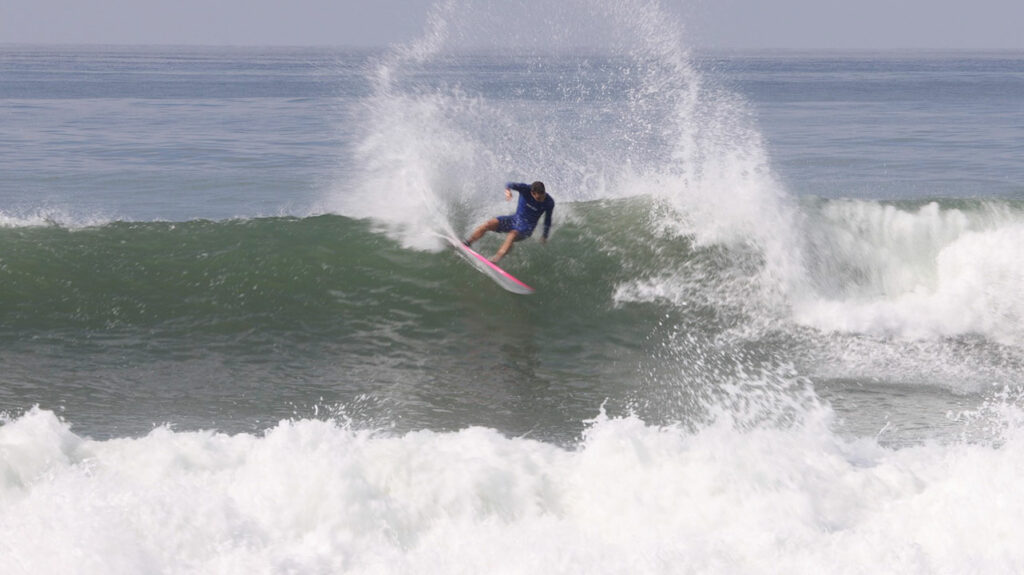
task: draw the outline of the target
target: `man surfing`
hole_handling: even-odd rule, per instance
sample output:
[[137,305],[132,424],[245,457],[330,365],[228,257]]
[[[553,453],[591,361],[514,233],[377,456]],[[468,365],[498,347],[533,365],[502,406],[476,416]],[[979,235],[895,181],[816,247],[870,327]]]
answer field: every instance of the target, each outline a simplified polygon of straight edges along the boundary
[[490,261],[496,264],[509,252],[515,243],[531,236],[541,216],[544,215],[544,225],[541,243],[546,242],[551,228],[551,218],[555,203],[552,197],[546,193],[544,184],[538,180],[531,184],[508,182],[505,191],[506,201],[513,199],[512,190],[518,192],[520,196],[516,213],[512,215],[495,217],[480,225],[464,243],[469,246],[489,231],[508,234],[502,245]]

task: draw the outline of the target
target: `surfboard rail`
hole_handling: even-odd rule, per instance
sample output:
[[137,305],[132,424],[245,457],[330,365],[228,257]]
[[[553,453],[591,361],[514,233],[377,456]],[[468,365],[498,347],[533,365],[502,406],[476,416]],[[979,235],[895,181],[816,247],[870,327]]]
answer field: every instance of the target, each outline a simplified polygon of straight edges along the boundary
[[457,239],[449,236],[444,237],[462,257],[477,269],[489,277],[502,288],[512,293],[523,295],[533,294],[535,290],[531,287]]

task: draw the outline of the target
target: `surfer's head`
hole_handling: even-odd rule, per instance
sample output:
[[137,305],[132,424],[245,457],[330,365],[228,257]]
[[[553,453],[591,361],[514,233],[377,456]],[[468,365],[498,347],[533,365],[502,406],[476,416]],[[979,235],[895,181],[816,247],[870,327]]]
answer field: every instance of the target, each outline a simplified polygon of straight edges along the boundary
[[531,184],[530,192],[532,196],[536,201],[543,202],[546,198],[546,192],[545,187],[543,183],[539,181],[536,181]]

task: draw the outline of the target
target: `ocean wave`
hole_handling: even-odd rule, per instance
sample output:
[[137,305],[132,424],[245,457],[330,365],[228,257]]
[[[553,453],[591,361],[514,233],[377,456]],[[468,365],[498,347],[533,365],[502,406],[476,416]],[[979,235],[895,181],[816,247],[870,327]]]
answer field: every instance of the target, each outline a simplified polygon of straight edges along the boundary
[[1012,403],[988,412],[988,421],[1001,430],[999,440],[889,449],[871,440],[847,441],[829,430],[829,412],[816,408],[794,425],[739,429],[724,421],[695,430],[648,425],[636,417],[597,416],[576,446],[565,448],[476,426],[452,432],[417,431],[399,435],[351,428],[331,420],[287,420],[259,435],[156,429],[142,437],[98,441],[79,436],[50,411],[35,409],[6,421],[0,428],[0,544],[10,573],[197,571],[242,572],[267,571],[415,573],[482,572],[499,567],[510,572],[676,572],[681,567],[707,573],[813,573],[841,564],[860,572],[1012,572],[1024,562],[1024,553],[1010,536],[1024,515],[1024,502],[1015,486],[1024,449]]
[[96,214],[87,215],[75,214],[66,209],[49,207],[51,208],[37,208],[29,210],[0,210],[0,229],[9,228],[62,227],[69,229],[77,229],[100,226],[113,222],[117,218]]
[[[549,246],[525,241],[506,262],[510,270],[538,285],[538,305],[569,306],[573,313],[589,313],[565,295],[582,294],[600,310],[629,304],[652,303],[680,309],[698,305],[719,313],[719,327],[737,327],[738,323],[789,321],[823,331],[918,339],[978,335],[1006,345],[1021,345],[1024,305],[1019,288],[1024,272],[1017,250],[1024,233],[1024,214],[1013,203],[945,206],[938,202],[907,208],[876,202],[825,201],[806,208],[801,218],[808,232],[792,247],[805,267],[793,278],[768,273],[770,256],[757,241],[702,244],[695,235],[661,225],[677,209],[659,199],[639,197],[565,205]],[[25,328],[56,326],[152,325],[173,320],[199,324],[250,317],[269,321],[311,319],[329,311],[356,311],[345,306],[373,306],[374,294],[391,293],[387,306],[412,305],[412,300],[427,300],[439,305],[464,285],[491,292],[496,288],[453,259],[435,235],[431,251],[409,250],[377,231],[374,221],[327,215],[318,217],[176,222],[114,222],[80,228],[53,224],[2,229],[0,311],[9,324]],[[480,246],[483,252],[498,247],[489,237]]]
[[[681,330],[715,345],[755,342],[821,373],[834,372],[837,363],[853,369],[849,374],[926,373],[931,381],[971,389],[985,382],[1012,383],[1021,371],[1021,260],[1017,256],[1024,216],[1013,202],[945,205],[941,202],[909,207],[873,202],[821,201],[804,207],[800,219],[807,231],[786,260],[804,263],[799,273],[784,275],[766,261],[781,250],[767,251],[759,240],[702,243],[696,235],[661,223],[677,219],[678,207],[659,198],[632,198],[563,204],[550,243],[524,241],[504,262],[509,270],[538,288],[535,295],[521,299],[506,293],[456,258],[435,235],[431,252],[405,248],[373,221],[337,216],[177,222],[115,222],[88,228],[49,226],[0,229],[4,252],[0,257],[0,335],[14,340],[58,334],[135,339],[181,348],[202,340],[232,346],[296,346],[300,340],[323,348],[343,342],[369,353],[427,350],[438,336],[461,338],[463,329],[449,320],[469,313],[524,322],[582,348],[601,347],[610,338],[637,350]],[[964,353],[988,366],[962,381]],[[478,245],[483,252],[497,248],[497,239],[489,236]]]
[[809,270],[814,292],[796,303],[796,321],[822,330],[919,339],[928,339],[977,334],[1011,346],[1024,346],[1024,296],[1019,288],[1024,279],[1024,263],[1019,247],[1024,239],[1024,212],[1013,202],[932,202],[919,206],[904,206],[874,202],[835,201],[823,204],[817,217],[808,219],[808,252],[813,255]]

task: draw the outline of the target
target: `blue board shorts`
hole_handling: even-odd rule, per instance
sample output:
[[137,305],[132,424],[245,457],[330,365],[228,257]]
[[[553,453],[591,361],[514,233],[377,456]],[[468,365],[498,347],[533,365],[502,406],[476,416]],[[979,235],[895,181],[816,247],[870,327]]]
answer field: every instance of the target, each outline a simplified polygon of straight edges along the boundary
[[514,230],[519,232],[515,241],[520,241],[531,236],[534,228],[524,221],[520,219],[515,215],[497,216],[498,224],[497,232],[506,233]]

